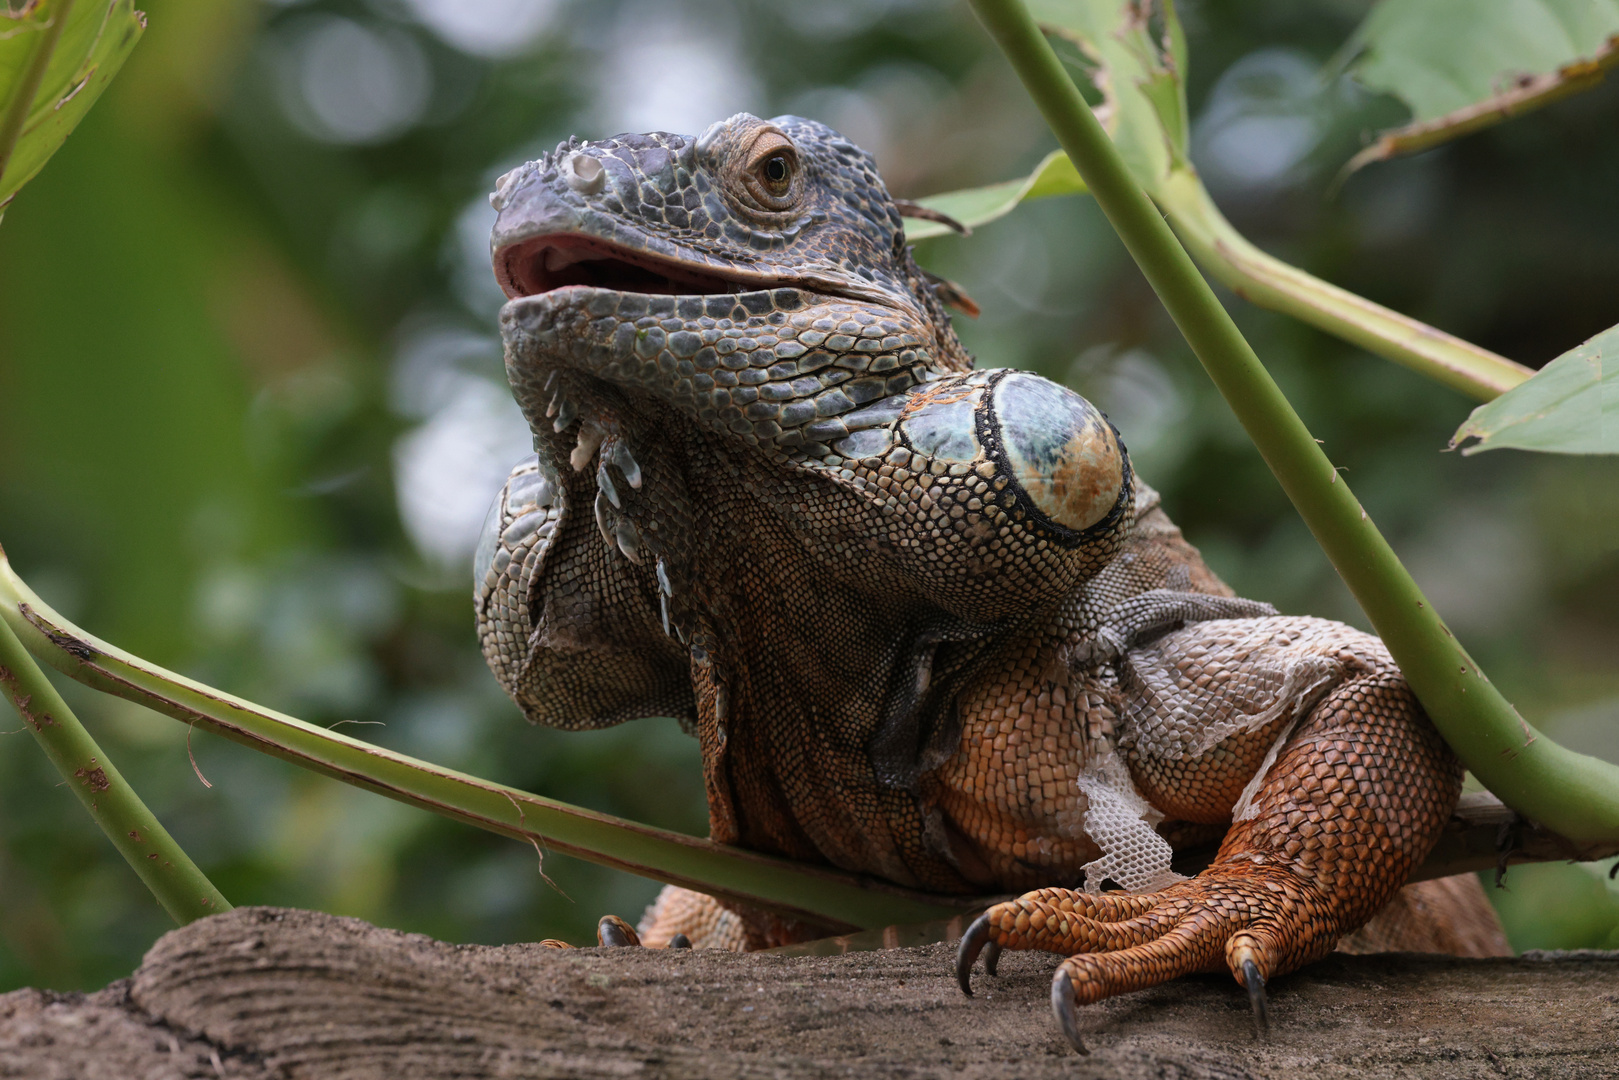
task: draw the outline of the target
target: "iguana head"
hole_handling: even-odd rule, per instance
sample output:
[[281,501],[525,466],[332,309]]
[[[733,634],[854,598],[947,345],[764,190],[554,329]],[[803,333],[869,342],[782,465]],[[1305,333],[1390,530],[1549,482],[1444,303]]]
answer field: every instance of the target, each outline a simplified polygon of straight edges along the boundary
[[[900,215],[868,154],[821,123],[789,116],[767,121],[741,114],[714,124],[697,139],[664,133],[628,134],[597,142],[571,141],[502,177],[492,199],[500,211],[491,238],[495,276],[510,299],[521,300],[576,286],[643,296],[724,297],[790,292],[802,310],[811,307],[811,296],[847,299],[873,309],[886,309],[917,332],[940,370],[963,370],[971,365],[936,300],[934,286],[910,258]],[[553,297],[535,304],[513,306],[512,316],[530,319],[564,300]],[[731,304],[702,305],[728,314]]]
[[[490,662],[519,700],[530,686],[529,714],[647,715],[646,695],[674,693],[689,638],[694,656],[740,630],[733,585],[739,563],[774,564],[785,575],[813,573],[825,590],[866,589],[895,605],[917,604],[916,626],[938,613],[929,641],[956,640],[1054,603],[1110,560],[1129,528],[1132,487],[1128,459],[1109,422],[1078,394],[1023,371],[973,371],[930,280],[911,259],[899,210],[867,154],[819,122],[738,114],[695,138],[658,133],[566,144],[500,179],[492,247],[495,275],[510,298],[500,314],[509,380],[534,432],[537,456],[514,473],[491,515],[478,565],[480,624]],[[776,602],[803,588],[784,579],[751,603]],[[609,655],[585,678],[581,654]]]

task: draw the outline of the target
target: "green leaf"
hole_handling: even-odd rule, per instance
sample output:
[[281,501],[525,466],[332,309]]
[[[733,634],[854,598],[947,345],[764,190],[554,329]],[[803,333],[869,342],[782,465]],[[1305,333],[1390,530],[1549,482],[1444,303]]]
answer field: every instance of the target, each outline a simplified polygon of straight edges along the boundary
[[[1184,78],[1188,63],[1185,36],[1172,2],[1157,4],[1132,0],[1034,0],[1029,9],[1045,34],[1077,49],[1085,77],[1103,98],[1094,111],[1136,182],[1153,198],[1197,260],[1212,274],[1247,300],[1286,313],[1485,401],[1528,379],[1529,369],[1311,276],[1255,247],[1224,219],[1187,158],[1188,120]],[[971,226],[1003,215],[1025,200],[1047,192],[1024,179],[920,201]],[[1046,158],[1035,172],[1041,177],[1063,175],[1069,190],[1084,190],[1071,164],[1055,154]],[[906,227],[909,239],[940,235],[945,226],[918,221]]]
[[1619,0],[1381,0],[1350,41],[1349,49],[1360,53],[1351,70],[1365,86],[1400,98],[1413,112],[1412,124],[1387,132],[1350,162],[1351,170],[1372,161],[1427,148],[1596,85],[1619,60]]
[[1577,454],[1619,454],[1619,325],[1602,333],[1552,361],[1527,382],[1474,411],[1450,440],[1453,447],[1470,438],[1479,440],[1463,448],[1464,455],[1504,447],[1545,452]]
[[[1153,193],[1172,168],[1186,165],[1188,122],[1183,77],[1186,58],[1186,38],[1170,4],[1156,27],[1147,17],[1149,7],[1105,0],[1044,0],[1031,6],[1044,31],[1077,47],[1087,63],[1089,80],[1104,97],[1096,112],[1140,184]],[[1066,156],[1059,149],[1047,155],[1027,177],[917,200],[923,205],[942,212],[971,228],[999,219],[1023,202],[1051,195],[1087,193],[1086,186]],[[907,223],[907,238],[912,241],[944,235],[953,231],[941,223],[913,219]]]
[[17,10],[0,9],[0,209],[7,205],[20,187],[40,170],[89,110],[129,55],[144,29],[144,15],[134,9],[131,0],[37,0]]
[[1166,0],[1159,20],[1152,17],[1154,5],[1116,0],[1035,0],[1029,8],[1044,32],[1076,46],[1092,68],[1088,78],[1104,99],[1094,111],[1137,181],[1153,195],[1172,169],[1186,164],[1188,123],[1184,83],[1187,44],[1172,3]]
[[1396,95],[1411,107],[1415,121],[1431,120],[1494,96],[1521,76],[1549,73],[1600,50],[1609,36],[1619,32],[1619,0],[1381,0],[1355,35],[1365,50],[1353,69],[1366,86]]
[[[943,213],[969,228],[975,228],[1003,217],[1022,202],[1054,195],[1083,194],[1088,191],[1070,161],[1061,150],[1054,150],[1043,159],[1027,177],[938,195],[919,200],[920,204]],[[918,219],[907,219],[906,224],[907,240],[915,241],[953,233],[952,229],[942,223]]]

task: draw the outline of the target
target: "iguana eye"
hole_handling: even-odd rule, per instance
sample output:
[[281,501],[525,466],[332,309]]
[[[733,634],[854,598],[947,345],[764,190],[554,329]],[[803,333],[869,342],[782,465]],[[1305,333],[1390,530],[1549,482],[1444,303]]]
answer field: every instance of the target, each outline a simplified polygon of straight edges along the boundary
[[766,182],[773,190],[785,194],[790,178],[790,166],[784,155],[778,154],[772,156],[766,160],[763,170]]
[[789,209],[796,200],[795,177],[798,170],[797,154],[792,142],[782,133],[774,129],[763,130],[749,150],[747,159],[750,163],[743,174],[743,182],[751,199],[763,210],[780,211]]

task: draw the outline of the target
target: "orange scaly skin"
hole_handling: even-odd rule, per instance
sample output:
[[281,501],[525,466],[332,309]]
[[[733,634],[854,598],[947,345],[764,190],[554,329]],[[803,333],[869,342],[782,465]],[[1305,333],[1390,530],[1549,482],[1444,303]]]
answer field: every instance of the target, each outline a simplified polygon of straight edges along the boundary
[[1265,980],[1332,952],[1340,937],[1369,920],[1391,897],[1426,851],[1460,791],[1460,775],[1451,756],[1392,667],[1365,672],[1336,689],[1288,741],[1256,799],[1257,815],[1230,828],[1214,864],[1195,878],[1143,896],[1091,895],[1064,889],[1037,890],[988,911],[989,941],[1007,948],[1035,948],[1069,955],[1062,968],[1082,1004],[1225,964],[1242,983],[1242,961],[1251,959]]
[[[496,274],[511,299],[501,313],[509,379],[534,432],[536,454],[516,467],[492,510],[478,562],[477,623],[490,668],[534,722],[588,728],[645,716],[677,716],[701,743],[714,839],[958,895],[1048,887],[992,909],[967,937],[966,964],[986,945],[1070,953],[1054,984],[1059,1019],[1076,1043],[1072,1006],[1224,964],[1257,996],[1261,980],[1319,958],[1386,904],[1431,846],[1458,796],[1461,772],[1376,639],[1333,622],[1288,616],[1231,594],[1167,518],[1106,418],[1075,393],[1024,371],[974,371],[940,303],[953,297],[912,262],[900,216],[867,155],[813,121],[737,115],[693,139],[659,133],[566,145],[502,178],[492,241]],[[701,947],[761,948],[824,933],[671,888],[641,927],[649,945],[685,935]],[[1189,882],[1169,871],[1171,848],[1225,837],[1217,862]],[[1097,894],[1107,881],[1144,895]]]

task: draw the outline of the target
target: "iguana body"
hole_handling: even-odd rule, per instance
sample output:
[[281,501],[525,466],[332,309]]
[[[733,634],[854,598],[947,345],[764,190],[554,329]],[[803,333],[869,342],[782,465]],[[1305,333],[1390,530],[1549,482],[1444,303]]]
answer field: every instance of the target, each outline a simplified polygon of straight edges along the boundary
[[[713,838],[945,893],[1042,889],[990,910],[976,942],[1072,953],[1057,975],[1071,1004],[1224,965],[1250,984],[1322,956],[1386,904],[1434,842],[1460,791],[1461,771],[1375,637],[1233,597],[1164,514],[1107,420],[1079,395],[1026,372],[973,370],[928,279],[911,260],[899,212],[865,153],[813,121],[740,115],[693,139],[661,134],[570,144],[501,178],[493,243],[496,274],[511,298],[501,315],[510,383],[535,432],[536,456],[518,467],[494,507],[477,569],[479,628],[490,667],[534,722],[583,729],[656,714],[682,717],[701,741]],[[649,937],[682,932],[762,946],[810,931],[745,914],[721,918],[711,904],[669,894]],[[1169,872],[1171,846],[1225,835],[1216,863],[1190,881]],[[1097,893],[1105,879],[1140,895]]]

